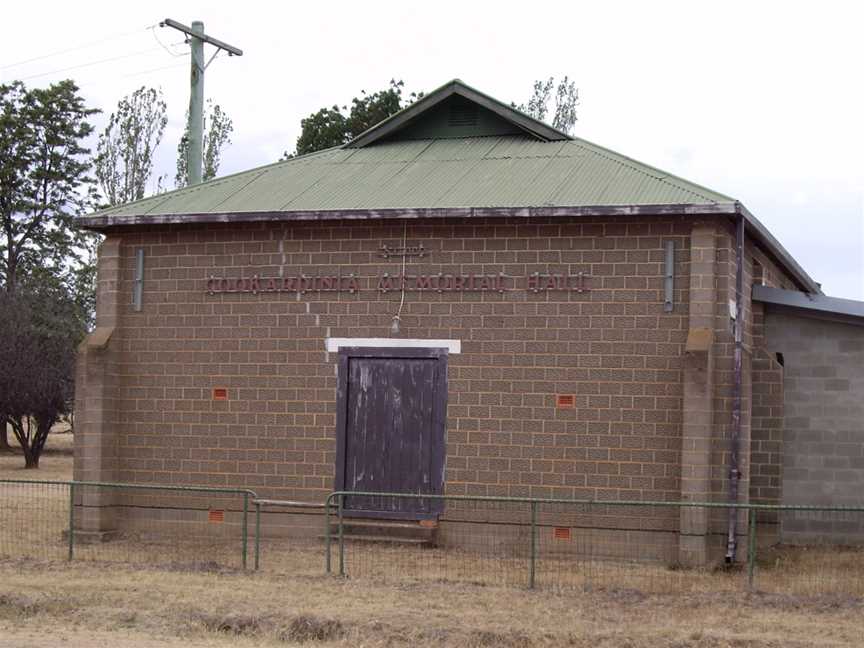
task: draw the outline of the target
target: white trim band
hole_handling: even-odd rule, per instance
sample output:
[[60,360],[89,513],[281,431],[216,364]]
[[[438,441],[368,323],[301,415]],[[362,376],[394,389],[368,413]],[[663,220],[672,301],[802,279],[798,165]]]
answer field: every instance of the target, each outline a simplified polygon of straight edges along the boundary
[[337,352],[342,347],[375,347],[398,348],[446,348],[449,354],[461,354],[461,340],[429,339],[370,338],[325,338],[325,347],[327,352]]

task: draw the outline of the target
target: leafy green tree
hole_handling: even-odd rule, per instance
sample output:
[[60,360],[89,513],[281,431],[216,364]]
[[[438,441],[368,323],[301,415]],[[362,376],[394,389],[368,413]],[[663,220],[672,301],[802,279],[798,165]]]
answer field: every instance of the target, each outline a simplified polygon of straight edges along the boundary
[[14,294],[19,278],[36,268],[49,269],[59,276],[76,270],[82,255],[81,248],[85,235],[73,225],[74,216],[91,208],[95,197],[93,180],[88,174],[90,167],[89,150],[83,142],[94,130],[88,118],[98,111],[86,107],[74,83],[68,79],[43,89],[28,90],[21,82],[0,86],[0,229],[0,288]]
[[[530,99],[527,104],[522,104],[516,107],[523,112],[541,121],[545,121],[557,129],[568,134],[572,134],[577,118],[576,108],[579,103],[578,87],[566,75],[556,86],[554,77],[535,81]],[[551,121],[546,118],[551,114]]]
[[144,198],[147,183],[153,171],[153,156],[161,141],[167,122],[167,106],[160,90],[143,86],[119,102],[116,111],[110,115],[107,125],[99,137],[95,162],[95,174],[108,204],[112,206]]
[[[224,110],[217,104],[213,104],[212,100],[208,100],[204,118],[202,180],[206,181],[215,177],[220,166],[222,152],[225,146],[231,143],[230,135],[233,131],[233,122]],[[179,144],[175,179],[175,187],[180,188],[188,186],[188,172],[187,159],[189,147],[188,116],[187,110],[187,127]]]
[[411,93],[408,97],[403,96],[404,81],[391,80],[388,88],[369,94],[365,90],[361,91],[361,96],[353,98],[349,109],[347,105],[322,108],[301,121],[301,133],[297,140],[294,153],[285,152],[284,159],[344,144],[363,132],[422,97],[422,93]]
[[[76,86],[70,79],[42,88],[29,89],[19,81],[0,86],[0,293],[14,295],[23,278],[50,277],[55,284],[82,285],[78,280],[93,273],[88,251],[92,246],[88,235],[74,227],[74,215],[91,209],[95,198],[94,180],[88,175],[90,167],[89,150],[83,143],[94,129],[88,120],[97,111],[87,107]],[[0,413],[0,448],[8,448],[5,417]]]
[[294,153],[285,152],[283,157],[288,158],[306,154],[343,144],[350,139],[347,135],[346,117],[340,111],[338,105],[331,108],[322,108],[301,121],[301,134],[297,140]]
[[52,426],[71,410],[74,393],[74,376],[77,346],[85,332],[83,313],[61,284],[34,281],[32,277],[21,283],[15,293],[0,293],[0,358],[0,410],[4,425],[8,422],[23,451],[26,469],[38,468],[40,457]]

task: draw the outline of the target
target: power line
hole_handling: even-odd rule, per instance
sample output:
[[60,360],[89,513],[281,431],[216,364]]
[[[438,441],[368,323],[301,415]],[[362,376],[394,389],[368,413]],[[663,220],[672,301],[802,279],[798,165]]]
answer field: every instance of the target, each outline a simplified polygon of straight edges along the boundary
[[52,75],[96,65],[134,57],[161,50],[159,48],[150,48],[127,54],[98,60],[64,68],[32,75],[20,78],[21,81]]
[[[186,67],[189,63],[184,62],[182,63],[176,63],[171,65],[154,68],[142,71],[120,76],[119,78],[127,78],[140,76],[159,71],[163,70],[172,69],[180,67]],[[189,56],[186,54],[182,56]]]
[[148,27],[143,30],[138,29],[134,31],[118,34],[96,41],[38,56],[20,61],[0,67],[0,71],[5,70],[32,62],[38,61],[87,48],[128,37],[128,36],[138,34],[152,27]]
[[[170,65],[155,67],[132,72],[128,74],[112,75],[112,80],[117,80],[137,77],[161,71],[185,67],[189,65],[188,61],[181,62],[175,62]],[[88,76],[95,73],[93,72],[89,72],[81,77],[76,77],[76,82],[80,81],[82,85],[95,80],[97,77]]]
[[[172,50],[161,41],[158,36],[156,32],[156,25],[148,28],[151,32],[154,38],[159,45],[170,55],[174,57],[179,57],[188,55],[188,53],[177,53]],[[187,41],[181,41],[185,43]]]

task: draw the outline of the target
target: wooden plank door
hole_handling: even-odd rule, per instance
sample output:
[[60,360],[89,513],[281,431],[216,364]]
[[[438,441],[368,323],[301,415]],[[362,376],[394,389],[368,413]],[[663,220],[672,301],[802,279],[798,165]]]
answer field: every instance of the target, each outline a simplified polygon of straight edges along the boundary
[[[443,486],[447,351],[440,349],[347,348],[340,350],[337,425],[337,472],[336,486],[338,490],[390,493],[441,494]],[[404,499],[389,497],[356,496],[346,498],[345,508],[350,514],[373,517],[419,519],[434,517],[440,509],[440,502],[423,499]]]

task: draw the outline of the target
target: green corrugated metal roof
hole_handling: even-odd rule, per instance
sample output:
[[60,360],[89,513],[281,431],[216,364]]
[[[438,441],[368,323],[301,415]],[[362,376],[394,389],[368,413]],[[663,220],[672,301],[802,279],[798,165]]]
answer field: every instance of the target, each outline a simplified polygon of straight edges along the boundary
[[712,204],[733,202],[731,198],[582,140],[543,142],[519,136],[379,142],[364,148],[329,150],[248,171],[100,212],[97,216],[121,216],[403,208],[407,209],[677,204]]
[[548,126],[455,79],[358,136],[346,145],[269,165],[103,211],[78,219],[83,227],[100,230],[127,225],[306,219],[503,216],[629,214],[719,214],[744,217],[752,234],[772,252],[806,289],[816,293],[820,289],[755,217],[734,199]]
[[[122,217],[126,223],[138,216],[181,216],[189,214],[251,215],[255,213],[399,209],[493,208],[676,205],[731,203],[733,199],[598,146],[563,133],[454,79],[352,140],[347,145],[252,170],[100,212],[84,222],[98,228],[98,217]],[[464,106],[474,106],[475,132],[470,136],[448,137],[454,132],[470,132]],[[457,126],[447,126],[448,107],[461,106]],[[491,123],[510,124],[497,135],[488,134]],[[417,133],[437,133],[436,137],[415,139]]]

